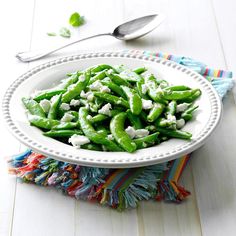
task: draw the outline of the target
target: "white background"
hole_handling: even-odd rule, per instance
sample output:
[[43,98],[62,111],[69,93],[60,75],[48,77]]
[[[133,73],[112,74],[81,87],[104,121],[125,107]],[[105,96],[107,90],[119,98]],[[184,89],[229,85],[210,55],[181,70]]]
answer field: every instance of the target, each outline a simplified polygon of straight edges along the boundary
[[[145,0],[82,0],[9,0],[0,2],[0,26],[1,32],[0,49],[1,81],[0,92],[1,98],[8,85],[29,68],[56,57],[89,51],[107,51],[125,49],[138,49],[168,52],[174,54],[191,56],[214,67],[228,69],[236,71],[235,57],[236,53],[236,19],[235,15],[236,7],[234,0]],[[1,137],[0,164],[0,235],[26,236],[31,235],[63,235],[100,235],[104,236],[123,235],[150,235],[236,235],[236,144],[236,113],[234,96],[231,92],[224,100],[224,116],[221,124],[205,146],[194,152],[193,157],[182,178],[182,184],[193,193],[186,201],[179,205],[153,202],[143,202],[138,209],[120,213],[97,205],[75,200],[65,196],[50,188],[44,188],[17,182],[15,178],[8,175],[4,157],[18,152],[25,149],[8,132],[3,125],[2,116],[0,122]],[[74,39],[99,32],[108,31],[121,22],[143,15],[162,11],[168,17],[163,24],[154,32],[139,40],[132,42],[124,42],[108,37],[94,39],[71,47],[48,58],[28,64],[21,63],[14,58],[15,53],[19,51],[32,50],[59,45]],[[75,10],[86,16],[86,24],[77,30],[72,30],[73,36],[70,40],[57,37],[47,37],[46,32],[57,31],[62,26],[67,26],[68,17]]]

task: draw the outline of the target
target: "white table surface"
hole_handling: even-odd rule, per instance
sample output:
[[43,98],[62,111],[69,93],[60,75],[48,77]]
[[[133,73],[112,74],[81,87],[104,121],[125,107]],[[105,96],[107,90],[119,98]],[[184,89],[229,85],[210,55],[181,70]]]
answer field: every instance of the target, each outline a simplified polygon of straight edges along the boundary
[[[212,66],[236,71],[235,57],[236,53],[236,19],[235,15],[236,5],[234,0],[168,0],[86,0],[82,1],[70,0],[9,0],[0,2],[0,26],[1,32],[0,51],[1,79],[0,93],[1,97],[10,83],[29,68],[56,57],[90,51],[107,51],[125,49],[143,49],[155,51],[162,51],[180,55],[187,55],[205,62]],[[153,202],[142,202],[139,208],[122,213],[97,205],[75,200],[65,196],[50,188],[44,188],[18,182],[15,177],[8,175],[4,157],[18,152],[25,149],[8,132],[3,125],[2,116],[0,121],[1,139],[0,162],[0,235],[29,236],[74,235],[79,236],[96,235],[109,236],[122,235],[126,236],[138,235],[142,236],[163,235],[236,235],[236,110],[234,96],[234,92],[230,92],[224,100],[224,113],[222,123],[204,146],[195,152],[191,161],[183,175],[181,183],[193,193],[186,201],[179,205]],[[22,63],[13,57],[17,51],[34,50],[65,43],[76,38],[111,29],[121,22],[143,15],[156,12],[165,13],[167,17],[165,22],[154,32],[139,40],[132,42],[122,42],[109,37],[95,39],[73,46],[48,58],[31,63]],[[58,37],[48,37],[45,32],[56,31],[62,26],[68,26],[68,16],[76,10],[86,17],[86,24],[73,32],[73,38],[65,39]]]

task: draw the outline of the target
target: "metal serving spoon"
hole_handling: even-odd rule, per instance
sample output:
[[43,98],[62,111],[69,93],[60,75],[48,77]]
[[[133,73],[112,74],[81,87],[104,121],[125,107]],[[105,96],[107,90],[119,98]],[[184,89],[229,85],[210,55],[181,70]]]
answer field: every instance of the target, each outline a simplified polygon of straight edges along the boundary
[[158,26],[161,24],[164,19],[164,16],[160,14],[153,14],[155,15],[150,15],[138,18],[122,24],[116,27],[112,33],[107,33],[99,34],[84,38],[67,44],[58,48],[50,50],[51,51],[31,52],[32,51],[26,52],[21,52],[16,55],[17,58],[23,62],[28,62],[39,59],[69,46],[85,40],[101,36],[112,36],[120,40],[131,40],[136,39],[143,36],[152,31]]

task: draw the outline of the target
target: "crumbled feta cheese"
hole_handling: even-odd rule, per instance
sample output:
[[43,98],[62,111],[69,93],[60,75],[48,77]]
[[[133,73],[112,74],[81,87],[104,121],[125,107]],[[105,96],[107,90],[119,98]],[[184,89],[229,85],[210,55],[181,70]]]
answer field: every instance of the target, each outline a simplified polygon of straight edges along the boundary
[[72,99],[70,102],[70,106],[79,106],[80,104],[80,100]]
[[147,136],[149,133],[149,131],[145,129],[137,129],[135,132],[135,137],[137,138],[141,138]]
[[90,109],[90,105],[87,103],[85,106],[85,108],[89,110]]
[[94,90],[102,92],[108,92],[108,93],[112,91],[106,86],[103,86],[101,82],[99,81],[101,80],[98,80],[96,81],[90,85],[90,89],[93,90]]
[[132,139],[135,137],[136,131],[132,126],[128,126],[125,130],[125,131],[130,137]]
[[87,137],[82,135],[77,135],[75,134],[71,136],[68,141],[70,143],[75,147],[78,148],[80,148],[80,146],[85,144],[90,143],[90,141]]
[[86,119],[87,118],[89,120],[93,119],[92,118],[92,116],[91,115],[87,115]]
[[105,93],[110,93],[112,91],[106,86],[102,86],[102,89],[101,87],[100,92]]
[[68,86],[67,90],[70,91],[68,90],[73,90],[75,88],[76,84],[72,84]]
[[94,90],[99,91],[102,87],[103,86],[100,80],[98,80],[96,81],[89,86],[91,90]]
[[83,74],[79,76],[79,80],[80,82],[84,82],[85,80],[85,76]]
[[54,96],[50,99],[51,104],[52,103],[54,103],[56,99],[57,99],[59,95],[56,95]]
[[176,117],[174,115],[168,114],[167,116],[167,120],[170,122],[176,122]]
[[182,103],[178,105],[177,104],[176,111],[177,113],[182,112],[183,112],[188,108],[189,104],[187,103]]
[[153,104],[151,100],[142,99],[142,108],[145,110],[151,109],[153,106]]
[[106,115],[111,116],[111,111],[112,107],[110,103],[107,103],[107,104],[103,106],[99,111],[98,109],[98,113]]
[[148,90],[148,86],[146,84],[142,84],[141,87],[142,93],[145,94],[146,94]]
[[110,134],[106,137],[110,140],[114,140],[114,138],[112,134]]
[[182,119],[180,119],[176,121],[176,125],[177,129],[181,129],[185,124],[185,120],[181,118]]
[[51,105],[50,101],[49,101],[45,99],[44,99],[39,102],[41,103],[39,103],[45,113],[48,113],[51,106]]
[[72,115],[68,113],[65,113],[61,119],[62,122],[68,122],[72,121],[75,117]]
[[135,138],[139,138],[147,136],[149,133],[149,131],[145,129],[139,129],[135,130],[133,127],[129,126],[125,129],[125,132],[129,135],[131,139]]
[[94,97],[94,95],[92,91],[88,91],[86,94],[83,89],[80,94],[80,97],[87,99],[88,101],[92,101]]
[[60,106],[61,109],[65,111],[71,110],[70,109],[70,105],[66,103],[62,103]]

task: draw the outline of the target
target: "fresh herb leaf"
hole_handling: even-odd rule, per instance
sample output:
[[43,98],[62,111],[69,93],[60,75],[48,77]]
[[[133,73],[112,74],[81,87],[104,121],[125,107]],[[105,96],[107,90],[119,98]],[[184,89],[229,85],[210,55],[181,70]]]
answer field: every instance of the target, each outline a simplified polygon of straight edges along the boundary
[[69,22],[72,26],[77,27],[82,26],[80,25],[84,24],[84,17],[82,16],[80,16],[80,14],[76,12],[72,14],[69,19]]
[[56,36],[57,34],[53,32],[48,32],[47,35],[50,36]]
[[60,36],[67,38],[70,38],[71,34],[70,30],[68,28],[64,27],[62,27],[59,32]]

